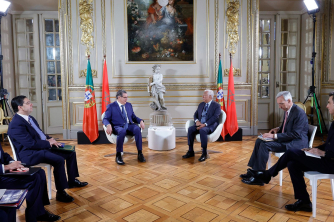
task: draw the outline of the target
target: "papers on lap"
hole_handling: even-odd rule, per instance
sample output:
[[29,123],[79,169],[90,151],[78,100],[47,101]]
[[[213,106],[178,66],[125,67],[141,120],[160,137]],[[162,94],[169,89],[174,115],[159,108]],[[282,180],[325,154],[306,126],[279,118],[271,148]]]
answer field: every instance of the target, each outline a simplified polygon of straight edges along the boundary
[[6,189],[1,198],[0,199],[0,207],[14,207],[18,209],[21,205],[25,198],[28,191],[27,189]]
[[274,141],[274,139],[272,138],[265,138],[261,135],[259,135],[258,138],[264,141],[268,141],[266,142],[270,141]]
[[56,149],[58,150],[71,152],[75,151],[75,146],[70,145],[66,145],[63,143],[62,142],[62,146],[56,147],[57,146],[52,146],[51,149]]
[[306,155],[311,157],[318,158],[322,158],[318,155],[316,155],[311,153],[307,151],[304,151]]

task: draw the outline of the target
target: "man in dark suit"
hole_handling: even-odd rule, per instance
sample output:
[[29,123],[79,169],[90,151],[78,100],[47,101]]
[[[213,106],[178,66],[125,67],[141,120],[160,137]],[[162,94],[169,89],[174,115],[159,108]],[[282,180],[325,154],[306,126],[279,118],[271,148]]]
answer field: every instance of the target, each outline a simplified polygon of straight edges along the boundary
[[[269,133],[262,134],[264,138],[270,138],[274,140],[270,142],[264,141],[260,139],[257,139],[255,145],[252,155],[249,161],[248,166],[253,170],[257,171],[266,169],[266,165],[269,157],[269,151],[276,152],[284,152],[290,149],[301,149],[308,146],[308,120],[304,110],[303,110],[292,102],[292,97],[289,91],[283,91],[278,93],[276,97],[278,105],[281,109],[285,111],[283,121],[281,126],[270,130]],[[247,172],[246,174],[241,174],[240,177],[243,178],[242,182],[252,185],[264,185],[263,182],[253,178],[250,181],[251,174]]]
[[[131,103],[127,103],[128,96],[126,90],[119,90],[116,95],[116,101],[108,105],[102,122],[107,128],[106,132],[110,135],[113,133],[117,136],[116,156],[115,160],[117,164],[121,165],[125,164],[122,158],[123,146],[125,136],[128,134],[134,135],[138,152],[138,161],[142,162],[146,162],[146,161],[142,153],[142,137],[140,128],[144,129],[145,127],[144,121],[136,116],[133,110]],[[136,125],[140,123],[140,127]]]
[[[49,212],[44,209],[44,205],[49,205],[50,203],[48,197],[46,182],[46,178],[44,170],[40,170],[31,176],[12,177],[8,177],[2,176],[6,171],[12,170],[16,170],[20,171],[24,167],[20,161],[15,161],[11,158],[9,154],[6,153],[5,154],[0,144],[0,189],[28,189],[28,194],[27,192],[26,199],[27,207],[25,213],[25,218],[27,222],[44,221],[55,221],[60,219],[60,217]],[[16,221],[16,211],[11,209],[2,208],[0,211],[0,221]]]
[[[329,130],[327,139],[325,143],[315,148],[291,149],[284,153],[277,163],[269,169],[265,171],[250,171],[253,177],[263,181],[265,183],[270,183],[271,177],[275,177],[282,170],[287,167],[290,175],[294,190],[296,202],[293,204],[286,205],[285,208],[290,211],[303,211],[312,212],[312,206],[309,195],[306,188],[306,184],[303,176],[305,171],[317,171],[321,173],[328,174],[334,174],[334,122],[332,122]],[[334,114],[334,91],[329,94],[329,98],[327,108],[332,117]],[[313,154],[322,157],[318,158],[307,156],[304,151],[307,151]]]
[[[79,177],[76,156],[76,152],[67,152],[59,151],[55,149],[51,149],[52,146],[59,147],[60,144],[53,138],[43,133],[34,117],[29,116],[33,109],[33,106],[29,99],[21,95],[12,99],[11,106],[16,113],[9,125],[8,130],[8,134],[16,150],[18,159],[30,166],[36,165],[40,163],[48,163],[54,167],[54,174],[56,189],[57,189],[56,200],[63,202],[71,202],[75,199],[66,193],[65,189],[69,188],[86,186],[88,182],[81,182],[75,177]],[[64,165],[66,159],[66,163],[68,180],[67,181]]]
[[186,158],[194,157],[194,152],[193,147],[195,136],[199,133],[200,135],[202,151],[202,155],[199,159],[200,162],[207,160],[207,135],[213,132],[219,124],[219,117],[221,113],[221,106],[217,102],[213,101],[214,94],[212,90],[205,90],[202,97],[203,98],[203,102],[199,104],[194,116],[195,125],[188,127],[188,143],[189,149],[187,153],[181,157]]

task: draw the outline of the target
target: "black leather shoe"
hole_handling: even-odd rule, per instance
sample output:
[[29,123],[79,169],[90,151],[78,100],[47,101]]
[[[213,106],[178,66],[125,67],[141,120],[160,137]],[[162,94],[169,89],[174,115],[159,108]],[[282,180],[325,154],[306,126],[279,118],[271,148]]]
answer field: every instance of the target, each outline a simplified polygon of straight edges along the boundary
[[56,196],[56,200],[62,202],[68,203],[74,201],[74,198],[66,193],[66,191],[62,190],[64,191],[57,191]]
[[251,175],[247,170],[247,173],[246,174],[242,174],[239,176],[243,179],[247,179],[251,177],[252,177],[252,173]]
[[206,160],[207,158],[207,154],[205,153],[206,154],[202,154],[200,158],[197,160],[200,162],[202,162]]
[[187,158],[194,157],[195,153],[194,155],[194,151],[187,151],[187,153],[181,157],[185,159]]
[[312,212],[312,204],[311,202],[307,203],[303,202],[305,201],[299,200],[297,201],[293,204],[289,204],[285,206],[286,209],[290,211],[301,211]]
[[39,216],[35,219],[38,221],[56,221],[61,219],[61,217],[57,215],[55,215],[45,210],[46,211],[44,215]]
[[248,170],[247,168],[247,173],[248,173],[254,177],[255,178],[259,179],[263,182],[267,184],[270,182],[271,178],[271,177],[268,173],[268,171],[257,171],[249,168]]
[[244,183],[250,185],[258,185],[263,186],[264,184],[264,182],[262,180],[255,178],[252,176],[252,177],[240,180]]
[[123,161],[122,156],[116,156],[115,161],[118,165],[124,165],[125,163]]
[[86,182],[81,182],[77,179],[75,179],[73,183],[69,183],[69,188],[82,187],[83,187],[89,184]]
[[140,154],[138,154],[138,161],[141,162],[146,162],[146,160],[143,155],[142,153]]

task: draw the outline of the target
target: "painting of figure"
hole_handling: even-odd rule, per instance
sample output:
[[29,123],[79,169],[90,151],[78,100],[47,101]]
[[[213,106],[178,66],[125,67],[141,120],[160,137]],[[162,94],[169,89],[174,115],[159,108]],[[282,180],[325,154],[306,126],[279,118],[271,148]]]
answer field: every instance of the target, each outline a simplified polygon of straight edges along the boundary
[[127,48],[128,62],[194,62],[195,55],[194,54],[194,0],[129,0],[126,5],[127,11]]

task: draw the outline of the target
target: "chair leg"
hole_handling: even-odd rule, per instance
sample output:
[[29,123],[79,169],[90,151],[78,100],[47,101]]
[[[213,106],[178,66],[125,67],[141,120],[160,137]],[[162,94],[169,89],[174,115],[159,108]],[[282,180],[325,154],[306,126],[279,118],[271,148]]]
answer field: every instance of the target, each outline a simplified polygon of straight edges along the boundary
[[52,166],[51,165],[47,165],[49,166],[46,166],[48,175],[48,182],[47,180],[48,184],[48,191],[49,199],[52,199],[52,190],[51,186],[52,188],[51,182],[52,184],[51,177],[51,170]]
[[312,178],[312,215],[315,219],[316,215],[316,210],[317,194],[317,179]]
[[271,154],[273,153],[269,152],[268,165],[268,170],[271,166]]
[[331,183],[332,195],[333,201],[334,199],[334,179],[331,179]]
[[280,186],[282,186],[283,175],[283,171],[281,170],[279,173],[279,181],[280,179],[279,183],[280,181]]

